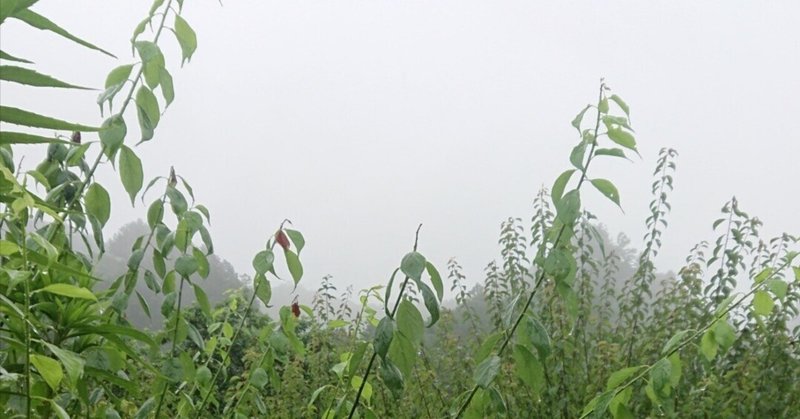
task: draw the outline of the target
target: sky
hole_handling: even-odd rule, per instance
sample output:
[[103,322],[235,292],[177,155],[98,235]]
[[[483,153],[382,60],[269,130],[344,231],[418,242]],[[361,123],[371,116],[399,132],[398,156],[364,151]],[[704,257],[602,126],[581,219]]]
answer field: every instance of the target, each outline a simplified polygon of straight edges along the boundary
[[[240,273],[251,273],[250,261],[285,217],[306,236],[304,287],[314,290],[327,273],[341,289],[352,283],[357,289],[383,283],[412,245],[417,224],[422,223],[419,250],[443,272],[448,258],[457,257],[471,283],[482,281],[485,264],[499,255],[498,239],[501,222],[511,215],[529,222],[535,193],[569,166],[568,154],[578,139],[569,121],[587,104],[594,101],[601,76],[629,105],[642,159],[597,161],[589,175],[612,180],[619,189],[624,213],[594,190],[585,189],[582,203],[614,233],[625,232],[640,249],[655,162],[662,146],[679,150],[672,209],[656,267],[677,272],[694,243],[716,238],[711,226],[723,204],[735,194],[742,209],[764,221],[763,236],[800,232],[800,135],[794,123],[800,113],[800,1],[590,1],[223,1],[185,1],[183,15],[198,34],[198,48],[191,62],[180,68],[180,49],[168,32],[162,45],[175,84],[176,99],[163,115],[154,140],[135,149],[143,161],[146,180],[174,169],[192,184],[198,201],[210,208],[216,253],[231,262]],[[13,21],[3,24],[0,45],[4,51],[36,61],[38,71],[81,85],[101,87],[110,69],[133,61],[129,40],[133,29],[150,8],[144,1],[41,1],[32,8],[79,36],[117,54],[116,60]],[[89,124],[101,124],[95,92],[36,90],[2,83],[2,103]],[[98,180],[112,193],[113,209],[106,235],[147,212],[139,200],[133,208],[110,165],[99,169]],[[33,148],[19,149],[31,166],[39,155]],[[133,129],[134,113],[125,118]]]

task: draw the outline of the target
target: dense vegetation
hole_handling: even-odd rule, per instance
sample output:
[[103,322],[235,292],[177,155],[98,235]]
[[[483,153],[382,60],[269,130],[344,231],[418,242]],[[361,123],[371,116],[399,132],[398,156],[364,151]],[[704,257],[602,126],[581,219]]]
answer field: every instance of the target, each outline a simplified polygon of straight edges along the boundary
[[[197,46],[196,34],[181,16],[182,0],[157,0],[131,38],[137,61],[110,70],[98,102],[106,117],[100,126],[76,124],[2,103],[0,202],[0,414],[4,417],[326,417],[672,417],[800,417],[800,353],[797,328],[790,327],[800,308],[800,267],[795,260],[799,238],[788,233],[772,238],[760,236],[761,221],[742,210],[735,197],[723,204],[720,218],[712,223],[719,237],[699,242],[677,274],[660,274],[653,263],[667,227],[677,152],[664,148],[657,158],[647,226],[641,252],[632,249],[627,238],[610,239],[601,224],[581,203],[581,194],[600,193],[619,206],[621,200],[613,183],[590,172],[594,159],[616,159],[638,154],[627,103],[601,83],[595,102],[582,109],[572,122],[579,136],[564,173],[534,198],[530,223],[513,217],[501,224],[499,257],[487,265],[482,283],[471,289],[456,259],[438,268],[417,251],[420,230],[386,283],[361,291],[337,289],[331,277],[324,277],[310,307],[289,301],[272,319],[260,307],[271,304],[271,281],[280,263],[296,285],[302,280],[304,236],[287,221],[276,223],[276,231],[254,255],[252,277],[240,275],[214,255],[209,209],[195,202],[191,185],[173,170],[146,183],[135,147],[151,147],[160,118],[176,94],[159,40],[173,34],[181,47],[181,63],[189,61]],[[145,221],[119,234],[133,239],[107,241],[103,231],[112,207],[108,191],[95,179],[96,170],[116,170],[132,202],[149,200]],[[82,88],[36,71],[31,62],[1,50],[0,80],[41,88]],[[109,55],[30,9],[35,0],[4,0],[0,5],[0,24],[13,18]],[[47,147],[45,158],[33,168],[24,167],[15,152],[21,144]],[[131,135],[127,124],[135,119],[138,132]],[[42,130],[63,133],[47,137]]]

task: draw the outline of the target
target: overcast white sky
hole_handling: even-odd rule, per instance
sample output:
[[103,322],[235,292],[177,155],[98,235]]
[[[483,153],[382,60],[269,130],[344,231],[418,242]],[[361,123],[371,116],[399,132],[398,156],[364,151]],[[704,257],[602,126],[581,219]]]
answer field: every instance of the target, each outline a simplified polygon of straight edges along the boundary
[[[800,1],[705,1],[547,2],[531,1],[225,1],[185,1],[184,16],[197,32],[199,47],[191,63],[179,70],[179,48],[171,37],[162,45],[175,81],[176,98],[157,129],[155,140],[136,149],[144,161],[146,179],[167,173],[170,164],[191,182],[199,202],[210,207],[217,253],[248,274],[252,257],[285,217],[306,235],[304,287],[315,289],[324,274],[333,274],[338,287],[383,284],[412,244],[414,229],[423,222],[420,250],[443,271],[448,257],[458,257],[471,281],[483,280],[482,267],[496,255],[500,222],[510,215],[530,219],[533,195],[568,166],[568,154],[577,139],[569,122],[586,103],[594,101],[600,76],[629,103],[643,160],[630,163],[620,160],[592,165],[593,176],[611,179],[619,186],[625,215],[591,189],[584,192],[584,204],[613,231],[629,233],[638,248],[644,228],[652,172],[659,148],[672,146],[680,152],[672,212],[658,269],[677,269],[694,243],[714,237],[711,226],[724,202],[735,194],[743,209],[765,221],[764,234],[800,233],[800,134],[795,126],[800,110]],[[130,33],[150,8],[147,1],[41,1],[33,8],[64,27],[119,55],[117,61],[12,21],[2,25],[2,50],[34,60],[40,71],[79,84],[101,87],[109,69],[130,62]],[[37,91],[2,83],[2,103],[87,123],[101,123],[94,92]],[[118,180],[107,165],[98,179],[110,189],[115,203],[107,234],[147,212],[144,206],[131,207]],[[135,114],[127,118],[129,127],[135,126]]]

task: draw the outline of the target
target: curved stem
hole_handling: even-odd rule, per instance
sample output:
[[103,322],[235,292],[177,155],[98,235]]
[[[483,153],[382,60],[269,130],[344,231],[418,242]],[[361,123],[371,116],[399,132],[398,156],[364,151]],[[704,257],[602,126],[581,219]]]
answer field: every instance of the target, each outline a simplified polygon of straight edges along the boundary
[[[182,320],[181,315],[182,292],[186,277],[182,276],[179,288],[177,309],[175,322],[170,354],[170,358],[174,358],[177,344],[177,340],[179,325]],[[169,383],[167,380],[159,397],[159,401],[154,418],[160,418],[159,414],[162,408],[164,399],[169,387]]]

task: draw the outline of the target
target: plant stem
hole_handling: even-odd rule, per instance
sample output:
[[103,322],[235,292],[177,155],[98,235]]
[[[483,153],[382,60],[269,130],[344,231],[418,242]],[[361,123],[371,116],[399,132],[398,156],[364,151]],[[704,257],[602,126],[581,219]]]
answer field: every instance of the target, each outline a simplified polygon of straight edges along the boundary
[[[174,358],[177,344],[177,340],[179,325],[182,320],[181,315],[182,291],[186,277],[181,276],[181,279],[179,288],[177,308],[175,323],[171,347],[170,354],[170,358]],[[160,396],[158,405],[154,417],[159,418],[159,414],[162,408],[164,399],[169,387],[169,382],[166,381]]]
[[[362,378],[362,380],[357,392],[354,402],[348,416],[348,419],[352,419],[358,406],[360,398],[367,381],[368,377],[377,355],[377,351],[373,351],[372,355]],[[398,296],[391,312],[391,318],[394,318],[396,312],[402,299],[406,287],[410,278],[406,275],[403,282]],[[415,235],[415,239],[413,251],[417,251],[419,234],[422,224],[420,224],[417,229]]]
[[[524,306],[510,330],[505,333],[506,337],[497,353],[498,357],[502,354],[509,343],[531,304],[533,299],[545,278],[545,270],[541,269],[533,288],[530,293]],[[587,161],[581,172],[581,176],[575,190],[579,190],[586,179],[586,175],[596,147],[599,127],[601,116],[599,105],[603,98],[603,92],[605,88],[605,84],[601,82],[598,101],[596,123],[592,142]],[[466,399],[462,404],[454,418],[460,418],[470,403],[477,391],[480,387],[476,383],[473,387]],[[562,225],[555,239],[553,249],[557,247],[566,228],[566,225]],[[542,247],[547,243],[543,239]]]

